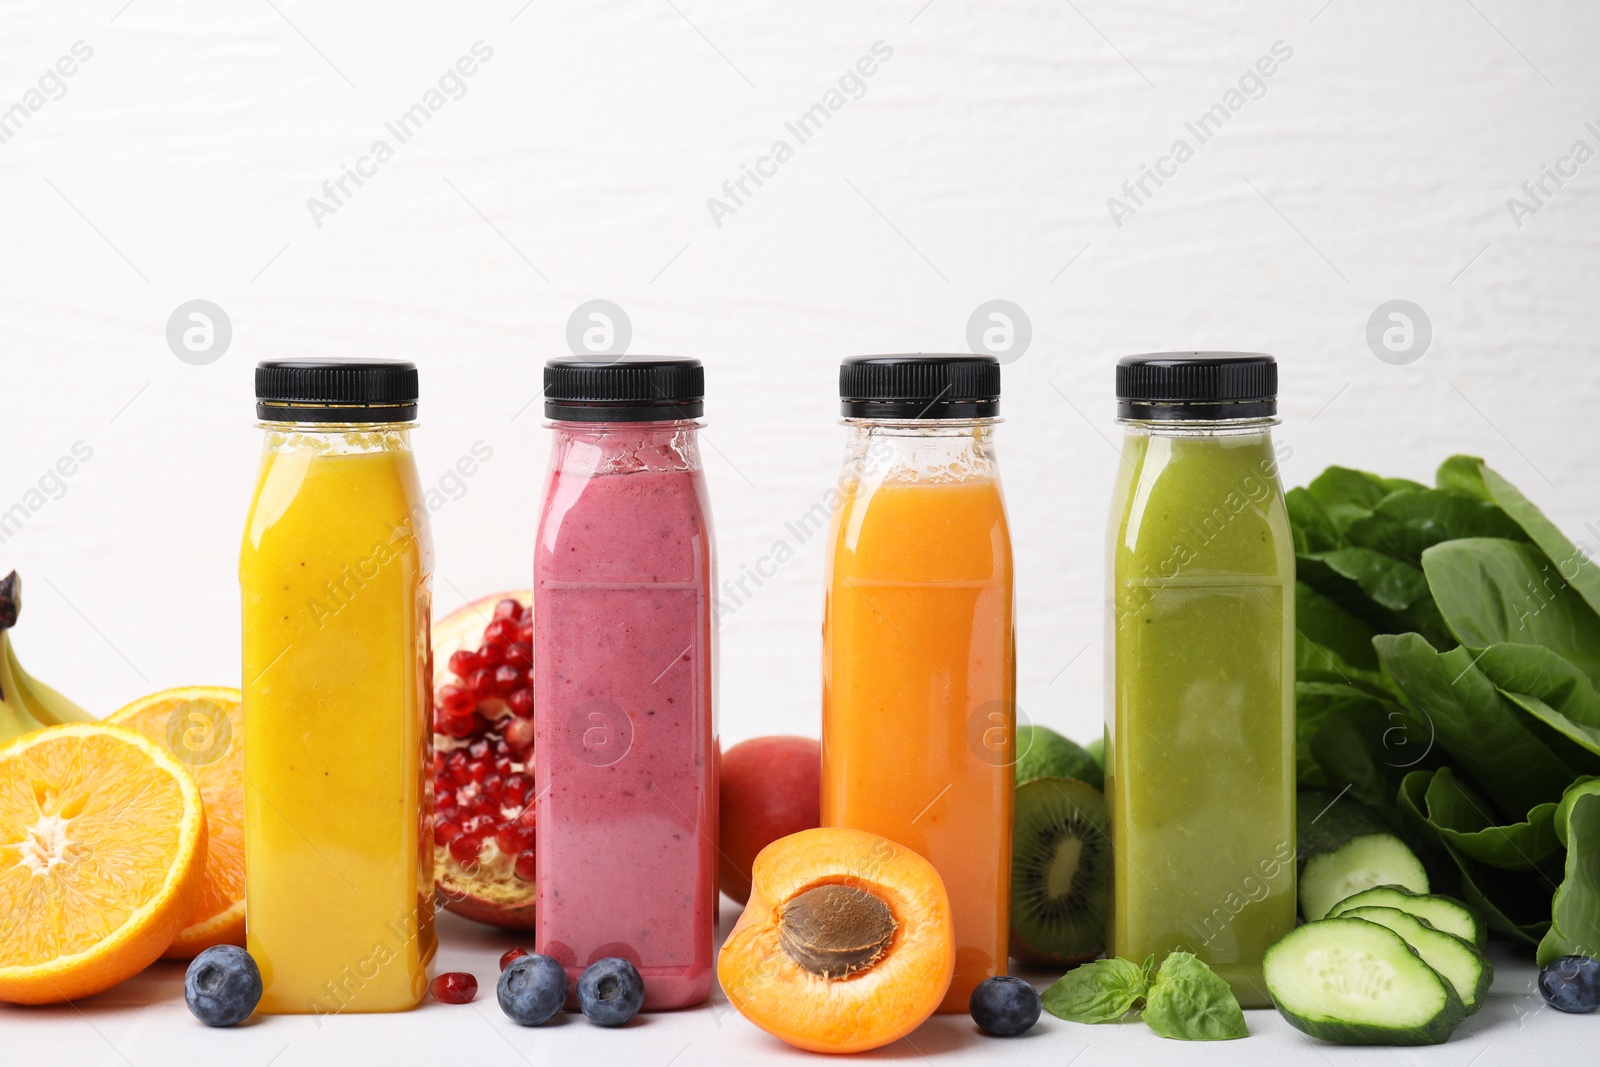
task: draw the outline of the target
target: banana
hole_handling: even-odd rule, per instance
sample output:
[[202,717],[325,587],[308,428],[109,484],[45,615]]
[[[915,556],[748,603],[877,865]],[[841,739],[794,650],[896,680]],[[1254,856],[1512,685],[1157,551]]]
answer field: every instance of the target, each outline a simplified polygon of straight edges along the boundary
[[10,630],[16,623],[21,607],[20,577],[14,571],[0,582],[0,744],[35,730],[62,723],[94,721],[94,716],[53,688],[33,678],[22,668],[10,639]]

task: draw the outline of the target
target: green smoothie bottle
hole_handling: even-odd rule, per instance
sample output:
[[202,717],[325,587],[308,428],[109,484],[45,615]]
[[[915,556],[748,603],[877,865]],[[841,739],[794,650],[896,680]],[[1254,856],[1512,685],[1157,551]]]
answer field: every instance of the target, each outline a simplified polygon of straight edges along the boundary
[[1168,353],[1122,358],[1116,368],[1119,420],[1126,433],[1110,522],[1106,792],[1112,820],[1114,905],[1109,953],[1136,962],[1181,950],[1194,953],[1227,980],[1244,1007],[1270,1005],[1262,979],[1263,952],[1295,925],[1294,552],[1270,428],[1276,424],[1277,366],[1268,354]]

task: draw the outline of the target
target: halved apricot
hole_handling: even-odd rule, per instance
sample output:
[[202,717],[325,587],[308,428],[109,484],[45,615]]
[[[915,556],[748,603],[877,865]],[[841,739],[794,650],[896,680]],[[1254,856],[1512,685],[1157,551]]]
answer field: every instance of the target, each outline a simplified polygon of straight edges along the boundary
[[718,976],[728,1000],[751,1022],[791,1045],[814,1052],[849,1053],[881,1047],[910,1033],[938,1007],[951,982],[955,955],[951,914],[946,889],[932,865],[913,851],[871,833],[845,828],[818,828],[795,833],[769,844],[754,860],[750,900],[719,955]]

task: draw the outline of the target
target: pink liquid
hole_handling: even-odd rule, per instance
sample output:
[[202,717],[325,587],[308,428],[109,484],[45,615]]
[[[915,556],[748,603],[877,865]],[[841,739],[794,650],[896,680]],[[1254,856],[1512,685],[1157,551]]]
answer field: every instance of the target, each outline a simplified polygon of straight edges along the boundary
[[535,550],[535,744],[537,885],[536,950],[563,963],[572,989],[585,966],[609,955],[629,959],[644,977],[646,1010],[683,1007],[705,1001],[711,989],[716,908],[716,736],[712,709],[714,669],[712,533],[693,429],[682,424],[559,424]]

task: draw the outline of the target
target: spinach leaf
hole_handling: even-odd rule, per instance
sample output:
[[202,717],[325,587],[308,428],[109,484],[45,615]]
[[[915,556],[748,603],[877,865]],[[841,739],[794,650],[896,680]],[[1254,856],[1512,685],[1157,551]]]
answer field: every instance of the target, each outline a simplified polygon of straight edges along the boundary
[[1427,577],[1420,568],[1371,549],[1351,547],[1297,557],[1297,577],[1381,632],[1419,631],[1437,645],[1448,648],[1453,645],[1440,612],[1434,604]]
[[1119,1019],[1146,995],[1148,984],[1145,969],[1127,960],[1113,957],[1088,963],[1069,971],[1046,989],[1042,995],[1043,1008],[1056,1017],[1078,1023],[1098,1023]]
[[1478,650],[1499,643],[1539,645],[1558,653],[1594,680],[1600,681],[1600,618],[1535,547],[1528,544],[1493,538],[1468,538],[1438,544],[1423,553],[1423,567],[1429,585],[1451,631],[1462,644]]
[[1306,488],[1294,488],[1285,493],[1285,502],[1290,519],[1297,554],[1331,550],[1348,544],[1332,519],[1313,495]]
[[1448,458],[1441,464],[1436,473],[1436,486],[1440,489],[1455,491],[1475,497],[1486,502],[1494,502],[1483,479],[1484,462],[1480,457],[1458,454]]
[[1379,664],[1370,642],[1378,631],[1302,581],[1296,581],[1296,652],[1298,676],[1304,677],[1310,672],[1327,672],[1348,679],[1360,677],[1376,681]]
[[1472,661],[1472,653],[1464,647],[1439,654],[1418,634],[1380,635],[1373,640],[1384,669],[1431,732],[1435,742],[1492,799],[1502,815],[1519,818],[1537,804],[1558,800],[1562,789],[1580,772],[1554,752],[1516,706],[1508,701]]
[[1557,803],[1549,802],[1535,806],[1524,821],[1506,826],[1496,825],[1488,803],[1446,767],[1439,770],[1428,785],[1425,797],[1427,819],[1437,830],[1441,838],[1463,856],[1489,866],[1511,870],[1531,870],[1561,848],[1554,826]]
[[1392,492],[1426,488],[1417,483],[1402,479],[1388,479],[1366,472],[1332,465],[1309,484],[1308,491],[1322,507],[1338,528],[1343,529],[1352,522],[1369,514],[1385,496]]
[[1600,795],[1583,793],[1575,797],[1567,817],[1566,838],[1568,842],[1564,878],[1554,895],[1551,926],[1538,946],[1537,962],[1541,967],[1564,955],[1600,955]]
[[1556,833],[1562,847],[1568,847],[1567,828],[1571,810],[1578,796],[1600,793],[1600,778],[1586,776],[1580,778],[1567,789],[1558,807],[1555,819]]
[[1394,820],[1398,818],[1395,797],[1404,775],[1432,756],[1433,739],[1426,725],[1393,701],[1375,698],[1350,686],[1322,686],[1330,692],[1325,696],[1308,698],[1312,702],[1327,701],[1327,707],[1309,743],[1309,751],[1332,785],[1348,785],[1348,796]]
[[1559,877],[1559,857],[1551,857],[1532,871],[1518,872],[1503,870],[1476,863],[1446,844],[1460,871],[1461,898],[1470,906],[1482,912],[1489,927],[1528,945],[1536,945],[1550,927],[1550,898]]
[[1349,544],[1375,550],[1414,565],[1419,563],[1423,551],[1435,544],[1450,540],[1471,537],[1492,537],[1527,541],[1527,534],[1497,505],[1455,491],[1423,489],[1391,493],[1379,502],[1370,514],[1351,523],[1343,533]]
[[1588,677],[1556,652],[1541,647],[1504,644],[1491,646],[1479,655],[1478,666],[1506,697],[1537,720],[1536,732],[1547,730],[1546,743],[1570,765],[1583,773],[1600,774],[1600,694]]
[[1593,612],[1600,613],[1600,568],[1581,551],[1533,504],[1500,475],[1480,462],[1481,475],[1489,495],[1511,518],[1515,520],[1555,566],[1559,574],[1576,590]]
[[1174,951],[1164,960],[1148,992],[1143,1018],[1154,1032],[1165,1038],[1183,1040],[1229,1040],[1248,1036],[1249,1032],[1241,1009],[1227,982],[1218,976],[1202,961],[1190,953]]

